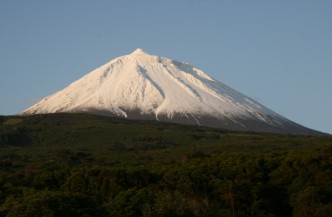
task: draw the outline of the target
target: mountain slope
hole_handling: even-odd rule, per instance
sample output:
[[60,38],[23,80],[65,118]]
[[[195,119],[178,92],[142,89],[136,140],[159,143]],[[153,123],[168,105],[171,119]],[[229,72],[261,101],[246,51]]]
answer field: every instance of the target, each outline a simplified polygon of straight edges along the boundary
[[141,49],[137,49],[133,53],[115,59],[96,69],[57,93],[45,98],[30,108],[22,112],[23,115],[46,113],[73,112],[83,112],[135,119],[153,119],[161,121],[208,126],[243,131],[256,131],[280,133],[305,134],[315,134],[316,132],[290,121],[267,108],[250,98],[214,79],[202,71],[188,64],[161,57],[148,54]]

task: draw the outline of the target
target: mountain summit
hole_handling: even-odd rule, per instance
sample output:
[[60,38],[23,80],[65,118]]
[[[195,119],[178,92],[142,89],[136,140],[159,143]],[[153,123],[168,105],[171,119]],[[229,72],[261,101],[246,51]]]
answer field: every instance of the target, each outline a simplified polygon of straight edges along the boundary
[[67,112],[74,113],[90,113],[134,119],[144,119],[178,123],[207,126],[239,131],[249,131],[296,134],[314,134],[318,133],[288,120],[248,97],[214,79],[202,71],[188,64],[163,57],[151,55],[141,49],[137,49],[131,54],[119,57],[96,69],[57,93],[47,97],[20,114],[24,115]]

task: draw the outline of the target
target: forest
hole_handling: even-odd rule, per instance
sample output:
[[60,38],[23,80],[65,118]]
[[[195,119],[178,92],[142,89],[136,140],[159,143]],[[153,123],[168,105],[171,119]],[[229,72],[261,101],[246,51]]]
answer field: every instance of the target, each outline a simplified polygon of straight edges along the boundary
[[151,121],[131,121],[123,119],[82,114],[50,114],[27,116],[0,116],[0,217],[109,217],[280,217],[332,217],[332,136],[304,136],[225,131],[211,128],[163,123]]

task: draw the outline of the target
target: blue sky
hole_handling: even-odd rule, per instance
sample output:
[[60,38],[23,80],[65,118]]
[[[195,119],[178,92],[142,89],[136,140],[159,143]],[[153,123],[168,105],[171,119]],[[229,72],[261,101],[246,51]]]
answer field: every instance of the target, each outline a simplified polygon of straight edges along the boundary
[[199,1],[189,0],[169,0],[165,1],[149,0],[94,1],[90,0],[28,0],[1,0],[0,6],[0,114],[7,115],[18,113],[42,98],[63,88],[97,67],[116,57],[130,53],[139,47],[150,53],[189,63],[201,69],[218,80],[251,97],[280,114],[294,121],[311,128],[332,133],[332,0],[282,0],[278,1],[212,0]]

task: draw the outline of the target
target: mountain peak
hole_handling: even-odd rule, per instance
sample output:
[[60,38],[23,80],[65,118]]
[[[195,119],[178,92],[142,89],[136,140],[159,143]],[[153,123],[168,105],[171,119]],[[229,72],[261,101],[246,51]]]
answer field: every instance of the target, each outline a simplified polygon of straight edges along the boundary
[[142,49],[141,48],[137,48],[135,51],[130,54],[131,55],[151,55],[149,54]]
[[150,119],[160,121],[216,127],[231,130],[303,134],[315,134],[315,132],[288,120],[248,97],[220,82],[210,78],[206,73],[190,65],[166,58],[152,55],[147,53],[138,47],[133,53],[117,58],[96,69],[59,92],[43,99],[39,102],[21,113],[24,115],[46,113],[70,112],[77,113],[92,113],[132,119]]

